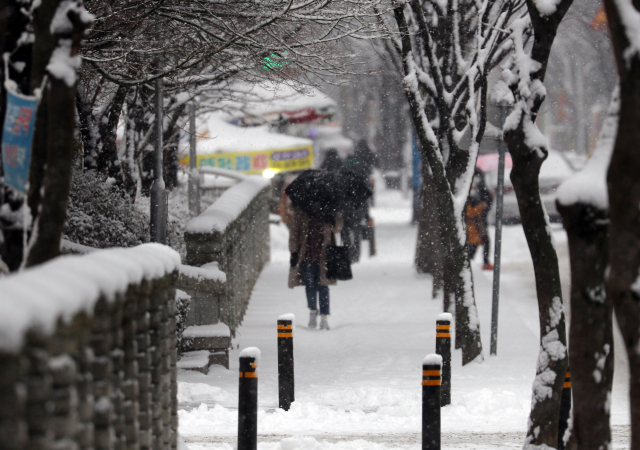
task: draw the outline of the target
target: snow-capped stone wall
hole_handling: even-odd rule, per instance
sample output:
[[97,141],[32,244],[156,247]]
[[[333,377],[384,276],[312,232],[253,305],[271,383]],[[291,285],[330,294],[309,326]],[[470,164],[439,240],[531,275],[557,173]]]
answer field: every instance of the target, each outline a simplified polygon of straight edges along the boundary
[[37,448],[111,449],[118,448],[155,448],[165,450],[175,449],[177,444],[177,397],[175,287],[180,258],[177,252],[158,244],[146,244],[134,248],[101,250],[80,256],[64,256],[42,265],[0,279],[0,416],[0,447],[10,449]]
[[[208,209],[188,223],[184,235],[187,252],[187,264],[191,266],[202,267],[217,263],[217,268],[224,273],[226,280],[223,287],[222,295],[207,297],[212,300],[201,299],[195,300],[197,305],[192,308],[211,311],[209,315],[229,326],[233,335],[244,315],[252,289],[262,269],[269,258],[269,202],[271,187],[269,181],[260,176],[246,176],[242,181],[226,190]],[[208,325],[203,322],[196,325]]]

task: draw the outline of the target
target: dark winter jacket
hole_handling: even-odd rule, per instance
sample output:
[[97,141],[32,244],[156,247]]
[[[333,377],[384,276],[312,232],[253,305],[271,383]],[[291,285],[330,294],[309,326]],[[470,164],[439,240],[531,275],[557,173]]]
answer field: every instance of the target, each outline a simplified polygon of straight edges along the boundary
[[[304,284],[301,267],[307,246],[307,239],[309,232],[308,226],[309,222],[309,215],[298,208],[294,207],[292,219],[290,223],[289,250],[292,255],[297,254],[297,258],[290,268],[288,282],[289,288],[293,288],[296,286],[304,286]],[[326,249],[331,240],[332,233],[340,233],[342,229],[342,219],[341,214],[336,213],[336,225],[332,225],[327,223],[323,223],[323,232],[324,236],[320,256],[320,284],[324,286],[335,285],[337,281],[328,279],[326,275],[326,258],[325,260]]]

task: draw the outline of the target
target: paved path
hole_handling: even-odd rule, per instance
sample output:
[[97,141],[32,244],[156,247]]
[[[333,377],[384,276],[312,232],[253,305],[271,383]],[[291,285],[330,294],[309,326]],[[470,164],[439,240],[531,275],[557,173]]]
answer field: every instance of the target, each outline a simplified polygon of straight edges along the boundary
[[[231,371],[216,366],[208,375],[181,371],[180,398],[184,409],[180,414],[180,430],[192,449],[226,449],[234,445],[237,422],[237,360],[240,349],[254,345],[262,351],[259,378],[259,450],[308,448],[337,449],[418,449],[420,425],[420,367],[423,356],[434,351],[435,318],[441,310],[441,300],[432,300],[430,278],[417,276],[412,264],[416,231],[410,224],[409,201],[396,192],[382,191],[373,212],[376,222],[379,254],[374,258],[365,257],[353,267],[355,279],[331,288],[331,331],[308,330],[306,326],[308,315],[303,289],[287,290],[288,256],[285,227],[272,227],[272,261],[264,270],[254,290],[247,314],[234,342],[239,347],[231,352]],[[486,361],[461,367],[460,351],[453,352],[453,404],[443,409],[443,448],[520,448],[523,442],[538,349],[538,319],[532,268],[521,227],[505,227],[498,357],[488,357],[492,273],[481,271],[479,262],[474,263],[475,289]],[[294,313],[297,319],[294,341],[296,360],[296,403],[289,413],[277,409],[276,318],[283,313]],[[617,376],[613,402],[616,448],[628,442],[628,421],[623,369]],[[564,233],[558,229],[556,234],[564,275],[568,273]]]

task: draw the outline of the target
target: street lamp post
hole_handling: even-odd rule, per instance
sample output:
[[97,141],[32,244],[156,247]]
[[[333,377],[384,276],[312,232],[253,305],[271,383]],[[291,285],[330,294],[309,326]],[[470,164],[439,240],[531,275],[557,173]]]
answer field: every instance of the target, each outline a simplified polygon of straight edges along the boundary
[[200,179],[197,167],[196,137],[195,114],[195,102],[192,102],[189,110],[190,136],[189,171],[189,185],[188,183],[189,207],[190,213],[195,216],[200,214]]
[[[167,200],[167,195],[163,175],[163,83],[161,78],[158,78],[155,83],[156,87],[155,106],[155,133],[154,164],[154,178],[150,192],[150,241],[166,244],[168,207]],[[162,69],[162,64],[160,60],[155,64],[159,73]]]

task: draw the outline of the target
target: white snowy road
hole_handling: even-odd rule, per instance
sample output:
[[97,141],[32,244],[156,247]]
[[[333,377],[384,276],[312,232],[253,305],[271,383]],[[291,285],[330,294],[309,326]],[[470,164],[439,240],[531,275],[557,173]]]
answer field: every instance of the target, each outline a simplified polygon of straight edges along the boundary
[[[227,450],[235,447],[237,426],[238,353],[243,348],[256,345],[262,352],[259,374],[259,450],[323,449],[330,450],[364,450],[419,449],[421,360],[426,354],[435,352],[435,317],[441,312],[441,301],[432,299],[430,278],[417,276],[412,264],[417,229],[410,225],[409,201],[397,191],[380,191],[373,212],[376,221],[378,257],[365,257],[353,267],[355,279],[331,288],[331,331],[307,330],[306,324],[308,313],[303,289],[288,290],[286,286],[289,256],[286,245],[287,233],[284,227],[272,226],[272,260],[260,277],[231,355],[231,370],[213,366],[208,375],[184,371],[179,374],[180,432],[192,450]],[[486,361],[461,367],[459,350],[453,356],[452,404],[442,409],[443,449],[513,449],[522,447],[538,350],[538,324],[533,271],[521,227],[505,227],[504,234],[498,352],[498,357],[488,357],[492,274],[480,270],[479,261],[473,264],[475,285]],[[298,321],[294,335],[296,384],[296,401],[288,412],[277,409],[276,318],[283,313],[294,313]],[[625,365],[622,359],[617,363],[612,406],[615,448],[629,447],[629,426]],[[555,231],[565,280],[568,276],[565,234],[560,228]]]

